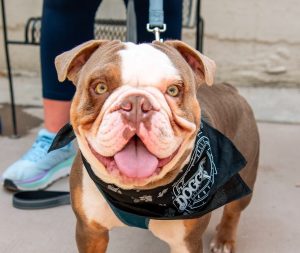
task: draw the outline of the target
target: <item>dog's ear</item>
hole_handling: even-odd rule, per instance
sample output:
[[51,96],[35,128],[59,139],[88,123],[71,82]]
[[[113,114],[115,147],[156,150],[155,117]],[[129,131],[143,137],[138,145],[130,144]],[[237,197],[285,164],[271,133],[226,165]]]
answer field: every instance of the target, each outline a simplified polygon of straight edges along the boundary
[[62,82],[67,78],[75,84],[77,78],[77,74],[93,53],[97,49],[108,42],[108,40],[90,40],[74,48],[59,55],[55,59],[55,65],[57,72],[59,81]]
[[164,43],[174,48],[179,52],[189,65],[192,69],[196,75],[200,83],[205,83],[210,86],[213,84],[214,80],[214,76],[216,68],[216,66],[215,62],[206,56],[202,54],[185,43],[181,41],[175,40],[171,40],[169,41],[165,41]]

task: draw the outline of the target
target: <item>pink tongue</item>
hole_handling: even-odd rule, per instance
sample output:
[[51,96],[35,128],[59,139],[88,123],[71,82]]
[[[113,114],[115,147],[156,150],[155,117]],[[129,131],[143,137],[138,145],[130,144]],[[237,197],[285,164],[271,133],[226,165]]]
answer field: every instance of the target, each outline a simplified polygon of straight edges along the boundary
[[132,138],[128,144],[126,145],[124,149],[117,153],[114,157],[116,163],[120,171],[127,176],[133,178],[146,178],[152,175],[156,171],[158,164],[158,159],[154,155],[150,153],[142,142],[138,137],[138,139]]

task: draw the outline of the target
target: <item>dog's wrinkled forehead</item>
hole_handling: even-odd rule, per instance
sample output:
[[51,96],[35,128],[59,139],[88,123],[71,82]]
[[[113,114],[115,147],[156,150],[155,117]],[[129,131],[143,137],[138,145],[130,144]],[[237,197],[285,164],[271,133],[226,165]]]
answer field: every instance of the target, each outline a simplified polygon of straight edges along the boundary
[[175,67],[171,61],[168,56],[161,51],[155,48],[150,44],[142,44],[138,45],[131,43],[125,43],[125,48],[119,51],[120,58],[121,62],[121,80],[124,85],[141,86],[157,86],[161,82],[165,80],[180,80],[179,72]]
[[121,61],[121,68],[123,83],[134,85],[154,85],[164,80],[171,82],[170,78],[176,80],[186,77],[194,76],[198,84],[206,83],[208,85],[212,85],[216,66],[214,61],[203,55],[181,41],[176,41],[154,42],[151,44],[143,44],[137,45],[130,43],[123,43],[119,41],[92,40],[84,43],[56,57],[55,62],[59,80],[63,81],[67,78],[76,85],[79,81],[80,74],[85,74],[89,75],[91,71],[99,67],[103,69],[107,64],[113,64],[118,67]]

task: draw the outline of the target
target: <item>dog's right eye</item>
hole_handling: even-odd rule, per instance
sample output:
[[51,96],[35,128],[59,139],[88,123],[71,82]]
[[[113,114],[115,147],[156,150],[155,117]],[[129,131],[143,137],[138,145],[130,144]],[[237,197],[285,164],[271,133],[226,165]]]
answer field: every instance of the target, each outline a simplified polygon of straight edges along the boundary
[[177,97],[178,96],[180,91],[178,87],[176,85],[172,85],[168,87],[166,93],[167,91],[167,94],[173,97]]
[[108,87],[107,85],[103,83],[100,83],[96,85],[95,89],[95,93],[101,95],[107,92],[108,91]]

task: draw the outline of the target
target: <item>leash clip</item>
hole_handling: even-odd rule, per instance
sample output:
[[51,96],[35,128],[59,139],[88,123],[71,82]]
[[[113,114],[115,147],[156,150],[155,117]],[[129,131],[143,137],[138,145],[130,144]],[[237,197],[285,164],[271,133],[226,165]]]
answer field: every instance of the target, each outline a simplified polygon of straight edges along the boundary
[[152,32],[154,34],[156,42],[157,41],[163,42],[163,39],[160,38],[160,34],[166,31],[166,24],[163,24],[162,27],[154,26],[153,29],[149,23],[147,25],[147,30],[148,32]]

